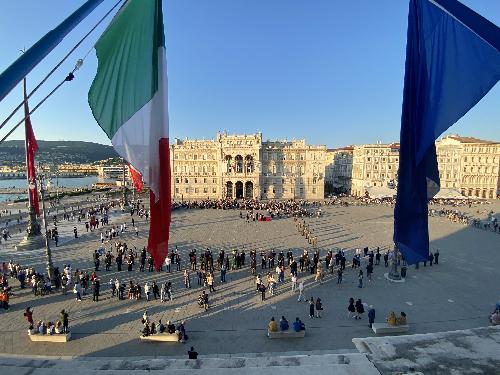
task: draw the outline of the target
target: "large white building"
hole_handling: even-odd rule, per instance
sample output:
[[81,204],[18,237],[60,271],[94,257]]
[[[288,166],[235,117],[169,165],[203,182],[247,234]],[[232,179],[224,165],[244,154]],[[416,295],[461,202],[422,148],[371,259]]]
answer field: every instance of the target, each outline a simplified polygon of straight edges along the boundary
[[229,135],[225,133],[218,133],[215,140],[183,140],[175,139],[170,151],[172,174],[172,195],[174,199],[233,198],[288,199],[298,198],[311,199],[320,199],[324,197],[325,146],[316,146],[306,145],[305,140],[279,141],[263,141],[261,133],[249,135]]
[[466,196],[493,199],[500,193],[500,142],[488,141],[470,137],[464,137],[456,135],[450,135],[444,137],[436,142],[436,148],[440,178],[442,187],[456,189]]
[[358,196],[365,196],[368,187],[394,187],[397,180],[397,174],[399,162],[399,144],[393,143],[391,144],[371,144],[354,146],[352,162],[352,181],[351,194]]

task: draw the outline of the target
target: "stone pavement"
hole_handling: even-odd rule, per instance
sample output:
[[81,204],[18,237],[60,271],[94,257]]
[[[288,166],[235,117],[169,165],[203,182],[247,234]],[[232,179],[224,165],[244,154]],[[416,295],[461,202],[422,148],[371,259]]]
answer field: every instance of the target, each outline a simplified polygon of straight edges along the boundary
[[391,337],[371,337],[352,340],[361,352],[367,354],[369,359],[373,362],[382,374],[392,374],[402,371],[407,371],[412,368],[427,375],[438,374],[500,374],[500,327],[486,327],[475,329]]
[[75,375],[84,374],[121,375],[134,374],[168,373],[176,375],[185,374],[210,375],[214,373],[221,374],[233,374],[237,370],[238,374],[247,375],[262,374],[279,375],[293,375],[314,373],[318,375],[328,374],[345,375],[378,375],[379,373],[373,364],[362,354],[353,353],[339,354],[323,354],[301,355],[286,353],[280,354],[272,353],[257,356],[250,356],[243,354],[227,358],[219,358],[201,357],[197,360],[154,358],[132,358],[120,359],[98,358],[46,358],[42,359],[30,358],[0,357],[0,372],[21,375],[55,375],[71,373]]
[[[279,286],[277,294],[263,302],[255,291],[254,280],[247,266],[241,270],[229,271],[226,284],[216,284],[216,292],[210,294],[211,309],[205,313],[197,307],[196,299],[201,290],[196,284],[195,274],[191,274],[192,289],[183,288],[182,272],[138,272],[137,265],[133,272],[117,272],[114,264],[110,272],[100,271],[102,298],[94,304],[88,296],[81,302],[75,302],[73,294],[33,297],[29,290],[20,291],[16,283],[12,282],[16,296],[12,297],[9,311],[0,313],[0,353],[11,354],[106,357],[127,356],[184,356],[188,345],[194,345],[201,355],[245,353],[354,349],[352,337],[373,337],[366,320],[356,321],[347,319],[347,304],[349,297],[360,298],[366,303],[374,305],[377,313],[376,321],[383,321],[390,310],[406,312],[411,326],[410,333],[424,333],[481,327],[488,324],[488,315],[500,296],[497,287],[497,265],[500,258],[500,235],[451,222],[444,218],[430,218],[431,249],[440,249],[440,265],[431,267],[409,268],[406,283],[392,284],[382,276],[387,270],[383,265],[375,266],[374,280],[358,290],[355,273],[348,267],[343,285],[338,285],[330,274],[322,285],[313,282],[312,276],[304,273],[298,276],[306,280],[306,297],[321,297],[324,306],[323,319],[308,319],[308,304],[296,300],[297,295],[291,292],[288,274],[285,284]],[[194,248],[200,252],[209,246],[216,254],[221,247],[227,251],[245,248],[247,255],[251,249],[292,249],[297,256],[308,244],[297,232],[292,219],[279,219],[268,222],[246,223],[236,210],[211,210],[178,210],[173,213],[171,246],[177,245],[183,256],[183,266],[187,264],[187,253]],[[349,262],[355,248],[380,246],[383,251],[392,246],[393,208],[385,206],[351,207],[325,206],[323,217],[306,219],[317,235],[322,257],[330,248],[341,247],[347,250]],[[26,306],[34,306],[34,320],[56,319],[61,308],[69,311],[73,337],[70,343],[53,345],[30,342],[26,334],[26,323],[22,314]],[[167,303],[111,299],[107,281],[116,278],[123,281],[134,280],[141,283],[154,281],[162,283],[168,280],[173,282],[174,300]],[[146,308],[154,321],[185,320],[190,339],[186,345],[174,343],[140,343],[138,338],[141,327],[140,318]],[[92,251],[99,246],[99,230],[65,243],[53,251],[56,266],[71,263],[72,267],[92,271]],[[265,335],[268,319],[282,315],[291,320],[298,316],[305,321],[308,333],[304,339],[285,341],[267,339]],[[14,260],[43,269],[44,250],[21,252],[3,248],[0,252],[0,260]],[[140,236],[136,237],[130,226],[124,237],[128,244],[142,248],[147,241],[147,223],[139,221]],[[115,225],[131,218],[115,213],[110,222]],[[499,202],[477,208],[485,212],[490,210],[499,211]]]

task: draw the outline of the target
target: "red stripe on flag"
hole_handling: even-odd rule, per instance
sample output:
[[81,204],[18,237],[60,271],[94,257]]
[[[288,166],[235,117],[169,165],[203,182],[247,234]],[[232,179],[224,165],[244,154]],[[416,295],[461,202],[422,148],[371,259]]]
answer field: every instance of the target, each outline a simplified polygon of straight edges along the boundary
[[171,192],[170,169],[169,146],[169,142],[167,138],[161,138],[159,142],[160,169],[159,190],[158,200],[153,191],[150,191],[150,226],[148,242],[148,251],[152,256],[156,270],[159,271],[160,267],[163,263],[168,254],[169,229],[171,218]]
[[36,216],[40,216],[40,212],[38,198],[36,177],[35,164],[35,155],[38,150],[38,146],[32,127],[31,121],[29,116],[29,109],[27,100],[26,85],[24,87],[24,106],[25,116],[27,116],[25,120],[25,128],[27,159],[27,168],[29,184],[29,190],[30,200],[35,212]]
[[143,186],[143,181],[141,173],[135,169],[132,165],[129,164],[129,171],[132,181],[133,184],[137,192],[142,192]]

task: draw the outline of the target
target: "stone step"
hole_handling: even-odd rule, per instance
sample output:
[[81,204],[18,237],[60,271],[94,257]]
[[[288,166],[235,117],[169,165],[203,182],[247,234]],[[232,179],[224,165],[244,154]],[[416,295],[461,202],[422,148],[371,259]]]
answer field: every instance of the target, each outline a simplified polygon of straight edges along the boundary
[[180,373],[196,370],[198,374],[215,370],[218,372],[225,371],[243,370],[250,374],[256,371],[261,371],[268,369],[314,368],[319,371],[323,368],[335,368],[342,369],[343,373],[350,373],[349,369],[370,367],[375,368],[364,355],[355,353],[343,354],[306,355],[262,357],[202,358],[196,360],[156,358],[147,359],[143,358],[111,359],[84,357],[69,359],[55,359],[0,357],[0,369],[19,369],[22,373],[26,369],[40,371],[56,371],[61,373],[70,371],[74,375],[81,371],[94,372],[104,374],[109,371],[126,371],[126,370],[143,372],[160,371],[174,371]]
[[[306,374],[325,375],[329,375],[333,374],[338,375],[380,375],[373,364],[367,360],[367,363],[359,364],[338,364],[318,366],[303,365],[295,366],[246,367],[237,369],[239,375],[302,375]],[[236,368],[196,368],[196,361],[193,361],[194,368],[172,369],[133,369],[129,368],[113,369],[103,369],[99,370],[91,369],[86,369],[82,367],[71,370],[71,375],[89,375],[93,374],[104,375],[144,375],[158,373],[166,373],[174,375],[188,375],[192,374],[201,375],[212,375],[216,374],[227,375],[231,375],[235,373]],[[7,366],[0,365],[0,373],[5,374],[28,375],[68,375],[68,369]]]

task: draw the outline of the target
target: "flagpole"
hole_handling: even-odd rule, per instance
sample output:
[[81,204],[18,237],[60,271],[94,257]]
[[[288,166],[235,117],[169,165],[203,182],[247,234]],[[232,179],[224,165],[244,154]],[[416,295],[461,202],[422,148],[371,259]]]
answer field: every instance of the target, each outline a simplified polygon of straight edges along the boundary
[[53,272],[54,268],[53,266],[50,246],[48,234],[47,223],[46,211],[45,206],[45,197],[44,193],[45,193],[43,182],[44,182],[44,177],[43,172],[41,169],[38,174],[41,199],[42,207],[42,217],[45,234],[45,240],[46,260],[46,264],[48,276],[51,281],[55,280],[53,276],[54,276]]
[[[32,185],[29,175],[29,149],[28,145],[29,133],[27,123],[25,121],[25,152],[26,174],[27,184],[28,206],[28,223],[25,236],[18,245],[18,249],[25,249],[25,250],[38,248],[42,246],[42,239],[40,227],[37,220],[35,211],[32,200],[31,191]],[[24,98],[26,98],[27,90],[26,77],[23,81]],[[35,184],[34,180],[32,184]]]
[[123,207],[126,207],[128,204],[128,199],[126,185],[126,176],[125,165],[125,161],[122,157],[123,175],[122,186],[123,192],[122,190]]
[[[31,183],[29,177],[29,160],[28,141],[29,137],[27,124],[25,122],[25,153],[26,171],[26,175],[28,190],[27,188],[28,198],[28,213],[29,211],[28,221],[27,236],[30,237],[36,236],[40,234],[40,231],[38,227],[38,223],[36,219],[35,211],[33,205],[32,198],[30,193],[31,187]],[[23,82],[24,98],[27,94],[27,87],[26,78],[24,78]]]

